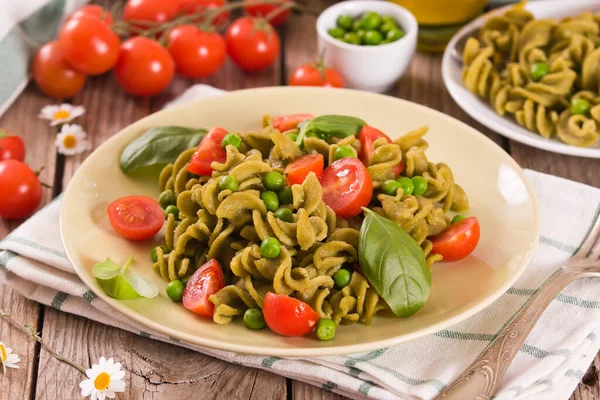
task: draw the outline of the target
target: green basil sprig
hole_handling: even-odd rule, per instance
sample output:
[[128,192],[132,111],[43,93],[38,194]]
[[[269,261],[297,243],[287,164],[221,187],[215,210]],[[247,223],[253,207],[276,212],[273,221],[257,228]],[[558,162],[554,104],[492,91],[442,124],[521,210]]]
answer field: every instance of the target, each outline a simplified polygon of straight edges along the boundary
[[431,273],[426,265],[424,253],[418,243],[407,233],[396,224],[372,211],[365,208],[367,215],[361,227],[359,242],[359,261],[363,272],[371,284],[379,294],[387,303],[395,315],[399,317],[408,317],[417,312],[425,303],[430,293],[431,285]]
[[198,145],[207,132],[204,128],[189,128],[177,126],[164,126],[149,129],[142,135],[127,145],[121,156],[120,163],[120,167],[123,172],[128,174],[137,169],[143,167],[147,167],[159,164],[167,164],[175,161],[180,154],[187,149]]
[[133,256],[129,258],[122,267],[113,262],[109,257],[104,262],[95,264],[92,273],[100,287],[111,297],[119,299],[131,299],[141,297],[152,298],[158,296],[158,287],[152,283],[148,282],[138,274],[128,269],[133,261]]
[[300,129],[295,143],[300,146],[306,136],[315,136],[327,141],[330,137],[339,137],[343,138],[353,135],[357,135],[366,124],[366,122],[356,117],[340,115],[322,115],[306,121],[304,121],[298,125]]

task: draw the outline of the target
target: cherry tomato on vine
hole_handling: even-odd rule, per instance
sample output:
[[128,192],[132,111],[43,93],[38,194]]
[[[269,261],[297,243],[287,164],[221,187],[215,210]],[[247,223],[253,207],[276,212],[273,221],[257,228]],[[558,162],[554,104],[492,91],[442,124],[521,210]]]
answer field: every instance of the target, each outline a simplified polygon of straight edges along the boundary
[[32,72],[33,78],[41,92],[47,96],[59,99],[71,98],[81,91],[85,83],[86,77],[84,73],[76,71],[63,60],[62,53],[58,41],[52,41],[42,46],[35,54],[32,64]]
[[[209,10],[221,7],[227,4],[225,0],[179,0],[179,12],[182,12],[186,14],[192,14],[196,13],[201,12],[206,9]],[[229,22],[230,15],[229,11],[223,11],[216,16],[212,22],[215,25],[220,26],[224,25],[228,20]],[[198,18],[200,19],[195,22],[201,22],[202,18]]]
[[128,196],[116,200],[109,205],[107,212],[111,226],[119,234],[129,240],[143,240],[148,239],[155,235],[162,227],[165,220],[165,214],[157,201],[152,198],[145,196]]
[[297,299],[281,294],[276,294],[268,292],[265,297],[263,311],[265,321],[269,328],[280,335],[287,336],[302,336],[310,332],[316,324],[321,316],[307,304]]
[[480,236],[480,226],[476,217],[470,217],[458,222],[453,223],[440,234],[432,238],[432,253],[443,255],[443,261],[456,261],[464,258],[471,254],[479,242]]
[[0,162],[0,186],[2,189],[2,194],[0,197],[0,217],[7,219],[22,219],[30,216],[40,204],[42,196],[42,187],[37,175],[30,167],[18,160],[4,160]]
[[159,23],[165,22],[171,20],[176,17],[179,12],[179,4],[174,0],[128,0],[123,11],[123,18],[127,21],[146,21],[152,23],[158,22]]
[[[252,16],[259,17],[266,17],[272,12],[280,6],[276,4],[252,4],[255,3],[260,3],[261,0],[243,0],[244,4],[244,9],[246,13]],[[276,27],[281,25],[286,22],[291,12],[291,8],[288,8],[283,11],[279,13],[274,17],[269,20],[270,24]],[[292,0],[283,0],[281,1],[288,2]]]
[[59,42],[63,59],[75,70],[91,75],[98,75],[108,71],[115,65],[119,56],[119,49],[120,39],[110,28],[107,24],[97,17],[89,15],[83,15],[78,18],[72,18],[68,20],[61,30],[59,36]]
[[9,131],[0,129],[0,160],[6,160],[11,159],[20,161],[24,161],[25,157],[25,145],[21,137]]
[[99,5],[92,4],[94,5],[86,5],[80,8],[73,13],[70,18],[78,18],[84,15],[94,16],[99,18],[108,25],[111,25],[114,21],[113,17],[109,11]]
[[310,62],[302,65],[297,68],[292,75],[289,81],[290,86],[316,86],[335,87],[344,88],[344,81],[342,76],[337,70],[328,67],[321,63]]
[[225,37],[228,53],[235,64],[244,70],[254,72],[263,70],[271,66],[279,54],[280,46],[280,41],[278,36],[274,29],[268,22],[263,19],[251,17],[241,17],[233,22],[227,29]]
[[219,262],[215,259],[211,259],[200,267],[190,278],[184,289],[182,300],[183,306],[189,310],[201,316],[211,318],[214,312],[214,304],[209,299],[210,296],[216,293],[225,286],[225,277]]
[[157,42],[146,37],[138,36],[127,40],[121,45],[119,58],[114,70],[116,79],[126,92],[133,95],[146,97],[155,95],[166,89],[172,80],[174,73],[175,67],[173,59],[167,50]]
[[335,161],[327,168],[323,172],[320,181],[323,188],[323,201],[339,216],[346,218],[356,216],[362,212],[362,207],[367,207],[371,199],[373,192],[373,186],[371,177],[367,169],[361,161],[355,158],[343,158]]
[[169,32],[168,37],[169,44],[168,50],[175,62],[176,70],[180,75],[191,79],[208,77],[216,72],[221,68],[225,61],[227,52],[224,38],[219,33],[213,32],[205,32],[193,25],[179,25]]

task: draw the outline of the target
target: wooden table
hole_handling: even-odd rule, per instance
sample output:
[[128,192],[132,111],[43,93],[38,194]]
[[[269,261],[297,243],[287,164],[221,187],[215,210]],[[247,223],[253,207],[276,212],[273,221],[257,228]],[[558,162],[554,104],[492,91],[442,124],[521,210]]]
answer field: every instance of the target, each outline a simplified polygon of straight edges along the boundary
[[[168,344],[155,341],[62,312],[27,300],[9,289],[0,287],[0,307],[12,314],[18,321],[33,325],[54,349],[82,365],[90,365],[102,356],[115,356],[129,372],[126,376],[127,391],[117,397],[121,399],[184,399],[195,393],[198,399],[220,398],[227,399],[339,399],[343,397],[312,386],[263,371],[226,363],[210,357]],[[408,71],[390,95],[413,101],[441,111],[463,121],[481,131],[509,152],[521,166],[600,187],[600,161],[559,155],[539,150],[505,139],[477,123],[463,112],[450,97],[443,84],[441,74],[441,56],[416,54]],[[23,399],[63,399],[80,398],[78,386],[83,377],[78,371],[54,359],[50,354],[17,330],[2,322],[0,326],[0,339],[11,346],[22,357],[21,370],[8,372],[8,376],[0,378],[0,398]],[[136,99],[126,95],[110,74],[88,80],[84,90],[71,102],[85,106],[86,113],[82,123],[88,132],[94,149],[120,129],[145,116],[162,108],[166,102],[181,93],[194,82],[176,80],[165,94],[151,99]],[[55,132],[36,116],[41,108],[54,102],[42,96],[31,83],[24,92],[0,119],[0,127],[22,132],[28,151],[27,160],[34,168],[45,166],[41,179],[53,185],[53,189],[45,191],[43,202],[47,203],[65,188],[74,172],[89,153],[67,158],[57,155],[53,144]],[[294,14],[286,27],[281,32],[282,45],[280,57],[271,69],[257,74],[245,74],[229,62],[217,75],[200,82],[228,90],[265,86],[285,85],[288,77],[297,65],[316,57],[315,17]],[[600,361],[597,356],[571,399],[600,399],[597,367]],[[20,223],[0,221],[0,240]],[[326,1],[310,0],[310,7],[321,9],[327,6]]]

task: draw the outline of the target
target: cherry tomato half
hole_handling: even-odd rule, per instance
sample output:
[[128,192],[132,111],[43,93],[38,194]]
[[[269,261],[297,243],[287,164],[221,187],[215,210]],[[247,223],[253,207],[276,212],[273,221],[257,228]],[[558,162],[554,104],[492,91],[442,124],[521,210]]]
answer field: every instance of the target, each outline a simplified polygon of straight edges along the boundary
[[115,76],[118,82],[127,93],[137,96],[147,97],[155,95],[162,92],[168,87],[172,80],[174,75],[175,65],[173,59],[168,51],[157,42],[146,37],[138,36],[127,40],[122,44],[119,58],[114,70]]
[[307,304],[297,299],[281,294],[275,294],[268,292],[265,297],[263,309],[263,313],[265,321],[268,327],[276,333],[285,336],[302,336],[310,332],[316,324],[320,318],[319,314],[315,311]]
[[225,136],[228,132],[222,128],[218,127],[213,127],[208,132],[199,145],[196,151],[193,155],[187,168],[189,172],[203,176],[207,176],[211,175],[213,170],[210,164],[214,161],[222,163],[226,161],[226,153],[221,144]]
[[86,5],[80,8],[73,13],[70,18],[78,18],[84,15],[88,15],[96,17],[100,19],[108,25],[111,25],[114,21],[112,14],[107,10],[101,6],[93,4],[94,5]]
[[273,119],[273,127],[281,132],[285,132],[285,131],[293,129],[297,127],[299,123],[305,120],[312,119],[314,116],[311,114],[294,114],[290,115],[275,117]]
[[210,302],[209,297],[225,287],[225,278],[221,267],[217,260],[211,259],[197,270],[190,278],[184,289],[182,300],[183,306],[189,310],[201,316],[211,318],[214,312],[214,304]]
[[227,52],[224,38],[219,33],[213,32],[205,32],[192,25],[179,25],[169,32],[168,38],[169,40],[168,50],[175,62],[177,72],[184,77],[192,79],[207,77],[217,72],[223,65],[225,61]]
[[310,172],[314,172],[317,178],[320,178],[324,167],[324,157],[320,154],[309,154],[296,159],[285,168],[284,174],[288,185],[298,184],[302,184]]
[[128,0],[123,11],[123,18],[127,21],[146,21],[150,23],[160,23],[168,21],[176,17],[179,11],[179,4],[173,0]]
[[265,69],[269,67],[273,64],[279,53],[280,47],[280,41],[278,35],[270,24],[262,19],[250,17],[243,17],[234,21],[228,28],[225,36],[228,53],[235,64],[242,69],[246,71],[257,72]]
[[[200,12],[204,10],[209,10],[221,7],[226,4],[226,0],[179,0],[179,12],[182,12],[186,14],[192,14]],[[221,26],[225,24],[229,20],[230,16],[229,11],[223,11],[216,16],[211,23],[217,26]],[[199,18],[198,21],[193,21],[198,23],[202,22],[202,18]]]
[[478,244],[480,236],[480,226],[476,217],[470,217],[450,225],[440,234],[431,239],[433,246],[432,253],[443,255],[443,261],[455,261],[463,259],[472,253]]
[[83,15],[78,18],[72,18],[67,21],[61,30],[59,36],[59,42],[63,59],[72,67],[78,71],[91,75],[98,75],[108,71],[114,67],[119,57],[119,49],[120,39],[110,28],[107,24],[96,16],[88,15]]
[[300,66],[296,69],[290,78],[289,85],[294,86],[314,86],[335,87],[344,88],[344,81],[342,76],[337,70],[328,67],[320,63],[311,62]]
[[[266,17],[272,12],[280,6],[279,4],[252,4],[255,3],[260,3],[261,0],[243,0],[245,12],[250,15],[256,17]],[[287,8],[279,13],[268,21],[270,24],[276,27],[281,25],[286,22],[291,12],[291,8]],[[291,0],[281,0],[285,2],[289,2]]]
[[128,196],[116,200],[110,204],[107,210],[109,220],[114,230],[119,234],[127,239],[134,240],[143,240],[151,238],[160,231],[165,220],[165,214],[156,200],[146,196]]
[[0,188],[2,188],[2,194],[0,197],[0,217],[7,219],[22,219],[30,216],[40,204],[42,196],[42,187],[37,175],[30,167],[18,160],[5,160],[0,162]]
[[[358,155],[359,159],[365,164],[363,165],[369,166],[373,150],[373,144],[377,139],[384,138],[388,143],[392,143],[392,141],[386,134],[375,128],[367,125],[365,125],[359,133],[357,137],[361,145],[361,149]],[[392,170],[395,176],[399,176],[405,167],[403,162],[402,162],[392,168]]]
[[25,145],[21,137],[10,132],[5,130],[0,130],[0,161],[3,160],[14,159],[12,160],[24,161],[25,157]]
[[361,213],[363,207],[368,206],[373,193],[373,189],[372,180],[366,168],[362,162],[355,158],[344,158],[334,161],[323,173],[320,180],[323,188],[323,201],[339,216],[347,218],[355,216]]
[[33,78],[41,92],[47,96],[59,99],[71,98],[81,91],[85,83],[86,77],[84,73],[75,70],[63,60],[62,53],[58,41],[52,41],[39,48],[34,57],[32,64],[32,72]]

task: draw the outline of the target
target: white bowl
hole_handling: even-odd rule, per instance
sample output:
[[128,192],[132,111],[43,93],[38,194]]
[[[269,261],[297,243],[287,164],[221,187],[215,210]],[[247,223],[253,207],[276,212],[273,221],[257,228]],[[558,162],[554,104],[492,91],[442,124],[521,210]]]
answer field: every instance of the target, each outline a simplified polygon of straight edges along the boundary
[[[415,18],[408,10],[391,2],[376,0],[357,0],[338,3],[324,10],[317,20],[317,26],[319,54],[324,54],[324,60],[327,65],[337,69],[343,75],[347,87],[379,93],[389,91],[406,70],[414,53],[416,46],[418,26]],[[336,20],[339,15],[346,14],[356,17],[367,11],[375,11],[382,15],[388,15],[393,17],[405,32],[405,36],[397,41],[387,44],[375,46],[362,46],[349,44],[330,36],[327,31],[336,26]]]

